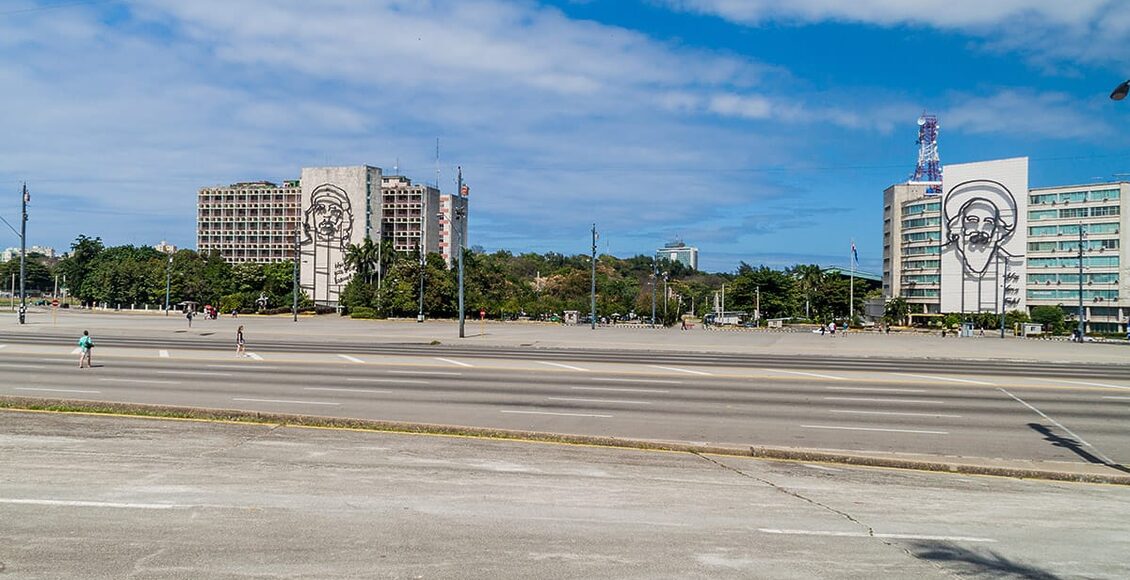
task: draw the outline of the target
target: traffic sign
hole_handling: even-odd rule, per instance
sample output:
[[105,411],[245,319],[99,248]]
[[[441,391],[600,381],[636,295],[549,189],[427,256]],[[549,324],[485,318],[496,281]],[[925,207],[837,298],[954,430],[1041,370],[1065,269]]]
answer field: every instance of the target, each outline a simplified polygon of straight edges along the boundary
[[60,303],[58,299],[53,299],[51,303],[51,306],[54,308],[58,308]]

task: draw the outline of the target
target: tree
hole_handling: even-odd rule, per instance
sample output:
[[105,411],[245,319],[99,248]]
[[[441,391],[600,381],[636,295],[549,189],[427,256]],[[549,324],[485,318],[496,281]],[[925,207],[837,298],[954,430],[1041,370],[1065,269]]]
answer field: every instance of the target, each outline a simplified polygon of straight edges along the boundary
[[1054,334],[1064,334],[1066,330],[1064,322],[1065,318],[1063,309],[1058,306],[1037,306],[1031,309],[1031,317],[1032,321],[1043,325],[1045,330]]
[[805,317],[811,317],[811,305],[814,294],[823,286],[825,278],[824,270],[817,264],[801,265],[797,264],[789,272],[797,281],[797,287],[805,305]]
[[894,297],[886,302],[884,312],[884,320],[889,324],[903,324],[909,313],[909,305],[903,297]]
[[85,235],[80,235],[71,245],[71,251],[68,257],[61,260],[57,266],[57,272],[66,277],[66,286],[70,289],[70,293],[84,303],[93,300],[88,294],[83,293],[83,284],[94,260],[105,248],[99,237],[90,238]]
[[344,260],[346,267],[354,271],[355,275],[363,278],[366,283],[370,283],[377,269],[381,248],[370,238],[366,238],[362,244],[350,244],[346,249]]

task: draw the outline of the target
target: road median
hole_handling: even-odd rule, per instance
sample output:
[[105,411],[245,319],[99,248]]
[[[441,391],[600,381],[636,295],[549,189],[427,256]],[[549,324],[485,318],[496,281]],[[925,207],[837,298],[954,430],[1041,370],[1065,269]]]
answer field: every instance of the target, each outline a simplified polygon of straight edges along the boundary
[[326,429],[335,429],[535,442],[752,458],[781,461],[810,462],[959,474],[1069,482],[1130,485],[1130,471],[1124,467],[1099,464],[1080,464],[1077,469],[1045,468],[1037,462],[939,457],[907,457],[842,451],[758,446],[729,446],[627,438],[396,421],[342,418],[300,414],[268,413],[243,410],[93,401],[0,396],[0,409],[15,412],[41,412],[248,424]]

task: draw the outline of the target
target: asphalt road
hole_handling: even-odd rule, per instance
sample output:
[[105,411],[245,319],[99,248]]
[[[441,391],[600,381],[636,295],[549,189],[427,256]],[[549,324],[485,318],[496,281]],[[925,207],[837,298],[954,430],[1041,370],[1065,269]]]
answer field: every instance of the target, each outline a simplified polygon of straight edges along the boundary
[[1130,488],[909,472],[695,455],[427,436],[17,412],[0,412],[0,576],[16,578],[779,578],[1128,578]]
[[199,350],[196,340],[98,341],[94,369],[79,370],[69,342],[32,336],[0,341],[0,395],[124,402],[403,421],[739,446],[752,445],[874,453],[926,458],[973,458],[1004,462],[1028,462],[1053,471],[1130,463],[1130,377],[1118,367],[1070,379],[1039,365],[1005,374],[956,365],[951,361],[917,361],[918,366],[880,361],[858,366],[831,366],[805,358],[721,356],[710,364],[692,364],[664,354],[626,351],[604,358],[566,351],[510,353],[506,350],[452,349],[441,351],[417,347],[297,350],[281,344],[253,351],[252,358],[235,358],[231,351]]

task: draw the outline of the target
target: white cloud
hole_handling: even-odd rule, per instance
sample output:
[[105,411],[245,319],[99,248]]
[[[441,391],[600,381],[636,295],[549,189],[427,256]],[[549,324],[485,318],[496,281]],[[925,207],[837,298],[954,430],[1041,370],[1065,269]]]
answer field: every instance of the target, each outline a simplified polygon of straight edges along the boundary
[[945,127],[969,134],[987,134],[1058,139],[1094,139],[1109,134],[1110,128],[1080,108],[1080,103],[1073,96],[1056,93],[1037,93],[1029,91],[1006,90],[987,96],[954,95],[951,100],[958,103],[941,114]]

